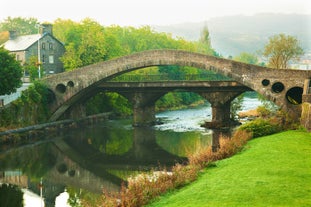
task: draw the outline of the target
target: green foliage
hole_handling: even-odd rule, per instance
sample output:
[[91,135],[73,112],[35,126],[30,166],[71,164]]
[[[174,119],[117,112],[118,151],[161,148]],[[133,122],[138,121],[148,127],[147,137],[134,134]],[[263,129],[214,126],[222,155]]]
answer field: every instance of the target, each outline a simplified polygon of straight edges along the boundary
[[[203,28],[201,40],[194,42],[187,41],[181,38],[173,38],[171,34],[155,32],[150,26],[144,26],[139,28],[114,26],[104,27],[92,19],[86,18],[80,22],[76,22],[69,20],[58,19],[54,22],[53,29],[53,33],[56,38],[65,43],[66,52],[62,59],[64,66],[67,71],[80,67],[98,62],[103,61],[133,53],[153,49],[180,49],[190,51],[199,52],[211,55],[218,55],[211,47],[208,28]],[[119,114],[127,115],[131,114],[131,107],[127,100],[119,95],[111,93],[105,95],[100,94],[90,100],[87,104],[87,114],[92,114],[110,111],[114,111]],[[145,70],[133,71],[133,74],[139,73],[152,74],[161,74],[168,75],[170,79],[180,80],[188,74],[203,74],[202,70],[189,67],[167,66],[152,67]],[[159,102],[159,108],[176,107],[187,104],[191,104],[201,99],[198,95],[182,93],[170,94],[163,98]],[[37,79],[38,75],[38,70],[35,57],[28,62],[24,67],[25,72],[30,74],[31,80]],[[27,28],[32,29],[30,33],[37,33],[35,26],[37,19],[14,19],[8,18],[7,23],[15,24],[21,26],[23,21],[29,23]],[[9,25],[4,22],[3,25]]]
[[9,184],[0,184],[0,205],[4,207],[10,206],[19,207],[23,207],[23,192],[17,186]]
[[[129,131],[118,128],[115,128],[112,130],[106,131],[106,130],[101,132],[101,135],[94,135],[93,137],[93,132],[90,132],[90,140],[92,147],[99,151],[99,152],[110,155],[121,155],[127,152],[132,148],[133,142],[132,138],[133,134],[127,132]],[[103,135],[105,137],[109,137],[109,139],[102,139]]]
[[38,147],[33,148],[13,149],[3,157],[0,158],[1,165],[0,170],[11,169],[17,169],[27,175],[31,175],[30,179],[35,180],[40,180],[51,168],[55,166],[56,162],[56,158],[51,149],[51,144],[46,145],[41,145]]
[[[87,18],[79,22],[68,20],[57,19],[54,24],[54,36],[64,42],[65,42],[66,52],[62,59],[66,70],[72,70],[79,67],[137,52],[153,49],[180,49],[190,51],[199,52],[212,55],[218,55],[211,47],[209,33],[206,27],[202,32],[202,37],[200,41],[194,42],[187,41],[181,38],[173,38],[170,34],[155,32],[150,26],[144,26],[139,28],[114,26],[104,27],[93,20]],[[90,100],[87,104],[87,114],[92,114],[112,110],[120,114],[131,114],[131,107],[121,95],[111,94],[105,95],[98,95]],[[167,66],[153,67],[144,70],[132,71],[131,74],[163,74],[174,80],[181,80],[186,74],[201,74],[202,70],[189,67]],[[175,107],[182,104],[190,104],[198,100],[198,96],[182,94],[174,95],[170,94],[159,101],[159,108]]]
[[20,126],[31,125],[46,122],[49,117],[48,100],[49,95],[47,87],[40,82],[36,80],[27,90],[23,91],[21,97],[15,101],[11,103],[9,107],[5,109],[0,111],[0,126]]
[[83,64],[82,60],[80,58],[78,53],[75,52],[79,49],[74,45],[76,44],[72,43],[68,43],[66,46],[66,51],[63,57],[61,57],[61,59],[64,65],[64,68],[68,71],[69,71],[82,66]]
[[295,37],[288,35],[282,34],[278,34],[280,35],[275,35],[269,38],[269,42],[265,47],[263,53],[264,56],[268,58],[269,61],[268,66],[273,68],[280,69],[287,69],[288,67],[288,62],[293,59],[298,59],[304,53],[302,48],[299,44],[299,42]]
[[197,51],[212,55],[217,53],[210,47],[209,33],[207,28],[203,31],[204,39],[198,42],[190,42],[180,38],[173,38],[170,34],[164,33],[157,33],[148,26],[144,26],[139,28],[131,27],[125,27],[115,26],[103,27],[93,20],[88,18],[79,22],[75,22],[68,20],[57,19],[54,24],[54,36],[66,44],[66,53],[62,60],[68,71],[78,67],[113,58],[136,52],[153,49],[182,49],[190,51]]
[[16,91],[16,89],[22,85],[21,76],[22,78],[22,68],[19,62],[15,60],[14,56],[9,54],[9,52],[2,47],[0,47],[0,95],[3,95],[12,93]]
[[200,40],[199,40],[202,44],[207,45],[210,49],[211,47],[211,45],[210,34],[207,26],[205,26],[202,31],[201,34]]
[[238,111],[239,111],[243,108],[242,107],[243,102],[244,94],[242,94],[240,95],[233,100],[230,104],[230,117],[232,120],[236,120],[237,119]]
[[[33,81],[39,78],[39,74],[37,62],[37,57],[35,56],[31,56],[33,57],[30,57],[28,62],[26,62],[23,66],[24,72],[30,76],[30,80]],[[41,71],[40,69],[41,77],[45,76],[44,75],[44,69],[41,65]]]
[[198,42],[197,43],[197,52],[199,52],[205,54],[216,56],[220,56],[216,53],[216,51],[212,49],[211,44],[210,34],[208,29],[207,26],[205,26],[202,31],[201,34],[201,36]]
[[170,92],[160,98],[156,103],[156,109],[159,110],[167,109],[168,108],[173,109],[180,108],[191,105],[192,104],[201,101],[203,102],[203,98],[199,95],[195,93],[189,92]]
[[109,100],[109,104],[115,113],[123,115],[128,115],[132,114],[132,107],[131,105],[126,98],[116,93],[107,93],[107,96]]
[[[54,35],[59,38],[66,43],[65,45],[66,51],[62,59],[64,66],[66,70],[71,70],[83,66],[92,64],[106,59],[107,52],[106,49],[108,44],[105,38],[104,34],[104,30],[102,26],[96,22],[88,18],[86,18],[79,24],[71,21],[58,19],[55,23],[55,29]],[[65,31],[60,31],[61,27],[63,30],[65,27]]]
[[254,64],[254,65],[258,64],[258,60],[257,56],[254,55],[249,53],[243,52],[241,53],[240,54],[240,55],[233,58],[233,59],[237,61],[246,63],[250,64]]
[[168,130],[164,131],[158,130],[156,132],[156,144],[164,150],[172,154],[176,155],[180,157],[186,157],[190,154],[194,153],[195,152],[199,149],[201,149],[210,144],[210,135],[202,134],[201,132],[193,131],[189,131],[181,133],[176,133],[172,131]]
[[261,102],[264,107],[269,111],[273,113],[277,111],[278,109],[279,111],[279,108],[274,102],[270,101],[265,98],[260,94],[258,94],[258,98]]
[[39,23],[37,19],[32,17],[28,18],[18,17],[8,17],[1,22],[0,23],[0,32],[3,31],[18,31],[18,34],[21,35],[25,35],[38,33],[38,29],[34,26]]
[[[73,187],[75,186],[67,186],[66,189],[69,195],[69,198],[67,203],[72,207],[84,207],[89,205],[92,206],[98,206],[98,201],[100,197],[98,194],[83,190],[84,189]],[[83,205],[85,204],[82,202],[87,202],[87,205]]]
[[253,137],[254,138],[268,135],[276,133],[281,131],[282,129],[282,127],[277,123],[273,123],[268,120],[260,118],[259,118],[255,120],[244,124],[239,127],[240,130],[245,130],[252,133]]
[[111,92],[107,93],[99,93],[90,99],[87,103],[87,115],[96,114],[100,113],[113,111],[117,114],[126,116],[132,114],[132,109],[131,105],[126,98],[125,98],[119,94]]
[[256,110],[257,110],[257,111],[261,117],[267,117],[272,114],[271,113],[271,112],[267,107],[263,106],[258,106]]

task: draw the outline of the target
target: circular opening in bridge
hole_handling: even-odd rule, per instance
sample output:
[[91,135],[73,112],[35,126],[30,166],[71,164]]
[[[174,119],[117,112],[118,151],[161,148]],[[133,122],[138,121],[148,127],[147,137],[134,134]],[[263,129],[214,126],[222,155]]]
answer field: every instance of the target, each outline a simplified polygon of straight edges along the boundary
[[289,89],[286,94],[286,98],[289,102],[290,103],[296,105],[301,104],[302,102],[302,100],[303,88],[299,87],[294,87],[290,89]]
[[57,171],[62,174],[66,172],[68,169],[66,164],[64,163],[62,163],[57,166]]
[[283,83],[279,82],[277,82],[273,84],[272,87],[272,91],[276,93],[279,93],[283,91],[285,87]]
[[265,79],[263,80],[262,81],[262,85],[264,86],[268,86],[270,84],[270,80]]
[[61,93],[65,93],[66,89],[66,86],[63,84],[58,84],[56,87],[56,91],[60,92]]
[[74,87],[74,82],[73,81],[69,81],[67,84],[67,86],[72,87]]

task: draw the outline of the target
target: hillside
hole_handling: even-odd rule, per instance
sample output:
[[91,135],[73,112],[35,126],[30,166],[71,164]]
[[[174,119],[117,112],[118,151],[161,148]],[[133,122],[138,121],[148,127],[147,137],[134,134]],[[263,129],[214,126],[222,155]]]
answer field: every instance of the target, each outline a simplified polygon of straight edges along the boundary
[[285,14],[260,14],[252,16],[232,16],[213,18],[205,22],[187,23],[164,26],[152,26],[157,31],[170,33],[174,36],[178,36],[190,40],[198,40],[201,31],[204,26],[208,26],[211,36],[212,47],[218,52],[225,56],[231,55],[235,56],[242,52],[254,53],[259,50],[262,50],[264,46],[267,42],[269,37],[273,35],[283,33],[294,36],[300,40],[303,48],[307,51],[311,51],[311,15]]

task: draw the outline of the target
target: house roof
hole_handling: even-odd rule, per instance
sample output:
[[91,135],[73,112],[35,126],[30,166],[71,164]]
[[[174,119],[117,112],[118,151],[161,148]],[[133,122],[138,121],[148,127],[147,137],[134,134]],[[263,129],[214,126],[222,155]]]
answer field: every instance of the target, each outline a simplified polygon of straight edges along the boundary
[[8,41],[3,44],[4,48],[10,51],[22,51],[27,49],[28,48],[42,37],[42,35],[40,34],[32,34],[34,35],[30,35],[18,36],[17,38],[8,40]]

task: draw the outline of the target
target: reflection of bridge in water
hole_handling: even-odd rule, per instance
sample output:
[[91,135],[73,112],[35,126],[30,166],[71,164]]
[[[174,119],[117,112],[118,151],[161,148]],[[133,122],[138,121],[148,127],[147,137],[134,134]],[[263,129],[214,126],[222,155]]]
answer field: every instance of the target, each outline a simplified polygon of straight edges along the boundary
[[[105,152],[105,150],[100,150],[100,149],[105,149],[109,143],[102,143],[95,149],[91,142],[91,138],[86,138],[85,134],[81,134],[78,130],[77,134],[73,132],[70,136],[66,141],[70,147],[76,151],[80,154],[83,154],[85,160],[86,159],[92,163],[100,163],[100,167],[104,170],[111,169],[121,169],[134,170],[140,168],[144,170],[155,168],[158,164],[170,166],[179,161],[184,161],[187,159],[184,157],[180,157],[169,152],[163,149],[157,144],[156,139],[155,130],[153,130],[148,127],[142,127],[140,128],[133,128],[133,137],[131,137],[132,141],[128,147],[128,150],[121,153],[117,152]],[[126,138],[124,136],[121,140]]]
[[[168,166],[167,169],[177,162],[184,162],[186,158],[175,155],[165,150],[157,144],[155,131],[148,128],[140,127],[142,128],[134,128],[131,145],[127,151],[120,155],[102,152],[97,148],[89,144],[89,138],[79,132],[71,134],[71,138],[61,139],[57,138],[48,142],[22,147],[1,154],[0,159],[0,163],[4,163],[0,167],[0,171],[5,172],[1,178],[3,182],[17,185],[24,188],[28,188],[39,195],[39,190],[38,185],[39,179],[33,178],[37,176],[43,177],[43,182],[44,186],[43,191],[47,206],[54,206],[55,198],[68,186],[78,189],[82,189],[99,194],[105,189],[109,191],[114,191],[119,190],[121,183],[126,181],[117,176],[115,172],[123,172],[122,175],[127,175],[139,170],[145,171],[159,167]],[[35,175],[29,174],[31,171],[36,172],[40,166],[40,174]],[[15,169],[20,169],[17,171],[12,171]],[[10,160],[14,157],[14,161]],[[24,162],[25,158],[28,162]]]
[[[1,155],[0,163],[5,163],[9,161],[10,164],[0,165],[0,172],[3,172],[0,178],[0,183],[9,183],[24,188],[26,188],[40,196],[39,179],[37,176],[43,177],[43,198],[44,196],[46,206],[54,206],[55,199],[67,186],[72,187],[75,189],[83,189],[96,194],[101,194],[103,189],[104,188],[110,191],[117,191],[120,187],[121,179],[104,171],[96,173],[88,169],[85,165],[86,162],[83,156],[75,156],[78,154],[75,151],[60,139],[57,139],[52,142],[46,143],[42,143],[39,145],[27,147],[22,147],[18,148]],[[72,161],[71,156],[81,159],[78,162]],[[28,162],[21,161],[28,157],[29,157]],[[13,161],[9,160],[14,157]],[[115,179],[110,178],[115,177]]]

